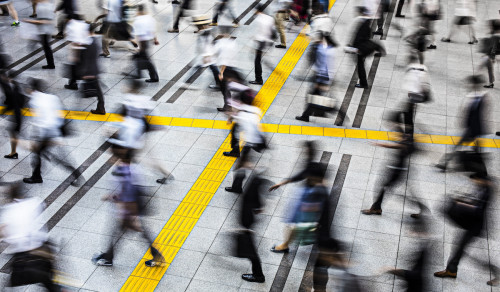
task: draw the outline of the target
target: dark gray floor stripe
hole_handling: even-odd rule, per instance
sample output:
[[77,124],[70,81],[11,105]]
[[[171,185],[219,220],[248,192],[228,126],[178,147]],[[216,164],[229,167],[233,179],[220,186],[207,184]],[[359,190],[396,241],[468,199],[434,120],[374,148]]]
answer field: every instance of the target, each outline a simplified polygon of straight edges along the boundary
[[[360,128],[361,126],[364,115],[370,95],[376,73],[377,72],[381,57],[375,56],[372,63],[369,73],[368,78],[368,88],[364,89],[354,120],[352,126],[354,128]],[[383,31],[383,35],[380,40],[385,40],[393,17],[393,12],[389,12],[385,21]],[[393,0],[391,3],[390,11],[394,11],[395,5],[396,7],[397,0]]]
[[197,59],[195,57],[191,62],[181,69],[172,79],[168,81],[166,85],[162,88],[153,96],[151,100],[157,101],[159,99],[178,81],[179,81],[181,77],[185,74],[192,68],[191,64]]
[[[248,25],[252,23],[255,19],[256,18],[256,14],[253,14],[244,24],[244,25]],[[263,3],[263,8],[266,9],[270,4],[273,0],[268,0],[264,5]]]
[[260,1],[261,0],[255,0],[241,15],[236,18],[236,22],[238,22],[238,24],[241,20],[242,19],[257,5]]
[[[193,75],[188,78],[186,82],[190,84],[191,84],[196,80],[197,80],[200,75],[208,68],[206,67],[201,67],[197,69]],[[165,102],[169,103],[173,103],[188,89],[186,88],[180,88]]]
[[[281,292],[284,288],[290,271],[296,255],[298,247],[298,244],[294,241],[290,246],[290,252],[283,255],[282,259],[275,277],[271,287],[269,291],[272,292]],[[328,164],[331,158],[332,153],[325,150],[322,154],[320,161],[325,164]]]
[[335,126],[343,126],[346,117],[347,111],[351,102],[355,90],[355,86],[357,82],[358,77],[357,72],[357,67],[356,67],[351,78],[349,85],[343,100],[335,121]]
[[[45,55],[43,55],[29,63],[13,73],[13,77],[15,77],[19,75],[33,66],[41,61],[45,59]],[[52,50],[53,52],[54,53],[58,51],[66,46],[71,43],[68,41],[66,41]]]
[[[347,173],[351,159],[351,155],[347,154],[343,154],[334,182],[329,198],[329,205],[331,209],[330,216],[329,221],[328,219],[329,224],[326,228],[330,229],[333,223],[333,219],[336,211]],[[312,281],[314,264],[316,259],[315,254],[316,246],[314,246],[309,258],[299,289],[300,292],[308,292],[312,290]]]
[[[24,62],[30,58],[43,51],[43,47],[40,47],[29,54],[18,60],[7,66],[6,69],[9,70]],[[50,46],[51,45],[55,44],[58,40],[59,39],[55,39],[49,42]]]

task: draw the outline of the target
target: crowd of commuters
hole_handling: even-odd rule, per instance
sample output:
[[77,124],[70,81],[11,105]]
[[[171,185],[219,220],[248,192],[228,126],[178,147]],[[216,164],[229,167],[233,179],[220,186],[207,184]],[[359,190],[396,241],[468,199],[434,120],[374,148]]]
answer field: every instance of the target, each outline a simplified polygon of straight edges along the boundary
[[[309,1],[276,0],[273,14],[267,14],[267,5],[255,5],[253,28],[254,80],[246,82],[238,66],[237,44],[231,31],[238,28],[240,19],[236,16],[230,0],[222,0],[213,8],[213,15],[190,15],[191,24],[195,26],[197,57],[190,65],[194,71],[208,66],[214,79],[210,88],[220,93],[223,100],[217,110],[225,114],[231,124],[231,149],[222,155],[236,158],[232,183],[225,191],[241,195],[240,222],[241,227],[235,237],[237,257],[250,259],[253,273],[241,275],[245,281],[262,283],[266,280],[252,230],[264,206],[262,193],[275,191],[285,184],[302,181],[300,193],[291,206],[283,241],[268,248],[275,253],[287,254],[297,245],[314,245],[313,291],[327,291],[328,268],[344,270],[344,291],[363,291],[356,276],[350,272],[345,247],[335,236],[331,221],[333,213],[325,180],[327,165],[315,161],[317,151],[315,141],[304,142],[304,170],[283,181],[265,188],[264,170],[254,168],[254,154],[266,152],[268,144],[259,126],[263,111],[255,103],[256,87],[265,83],[262,64],[271,67],[265,53],[272,47],[285,50],[288,46],[286,34],[289,27],[305,23],[310,25],[307,59],[313,71],[303,113],[295,118],[301,123],[310,123],[313,117],[324,117],[340,110],[332,94],[335,78],[335,53],[341,45],[335,37],[333,20],[328,11],[328,1],[313,0]],[[106,115],[105,98],[99,79],[101,58],[113,58],[111,45],[118,40],[131,44],[131,62],[134,67],[119,112],[123,119],[116,133],[108,139],[115,165],[112,172],[116,182],[116,190],[102,199],[114,203],[113,230],[105,252],[95,254],[92,261],[96,266],[112,266],[117,239],[128,230],[139,231],[150,248],[152,258],[144,262],[148,268],[165,265],[165,259],[155,245],[145,223],[146,209],[142,201],[141,171],[135,156],[145,146],[147,133],[158,129],[151,125],[146,117],[152,109],[148,107],[151,97],[141,94],[143,69],[150,75],[145,83],[157,83],[161,79],[151,56],[153,46],[158,45],[157,22],[144,4],[130,5],[120,0],[107,0],[104,23],[87,23],[73,0],[62,0],[57,6],[49,0],[32,0],[32,15],[21,22],[11,0],[0,0],[4,18],[10,15],[14,20],[12,26],[24,29],[23,37],[41,43],[47,63],[42,69],[51,70],[56,68],[50,38],[66,39],[70,44],[65,76],[69,82],[63,88],[81,92],[83,97],[97,97],[96,109],[91,111],[91,115]],[[13,112],[9,129],[10,151],[4,159],[20,159],[17,149],[24,123],[23,109],[29,108],[32,114],[32,174],[21,182],[1,184],[6,189],[7,201],[0,214],[0,235],[9,246],[5,252],[13,253],[11,287],[41,283],[50,291],[61,291],[55,282],[53,268],[56,257],[45,226],[39,222],[45,204],[36,198],[26,197],[23,184],[42,184],[42,160],[53,161],[70,172],[70,184],[81,186],[81,170],[72,163],[71,157],[52,150],[56,140],[72,134],[60,113],[64,106],[58,96],[47,92],[47,85],[39,78],[30,78],[27,85],[16,81],[17,72],[8,70],[9,58],[2,50],[0,41],[0,85],[6,102],[2,113]],[[383,40],[390,26],[398,29],[408,48],[404,87],[405,97],[400,101],[401,109],[390,115],[388,122],[398,139],[374,145],[395,150],[395,158],[390,160],[371,208],[361,210],[362,215],[382,216],[384,199],[402,181],[409,180],[411,156],[420,151],[415,135],[415,120],[419,105],[433,101],[431,82],[432,71],[425,65],[425,50],[439,50],[435,40],[435,23],[441,20],[445,3],[435,0],[412,0],[412,26],[405,32],[400,22],[390,23],[392,18],[411,18],[402,14],[405,1],[364,0],[362,5],[356,7],[351,38],[343,47],[345,52],[354,55],[358,80],[354,87],[364,90],[373,86],[366,73],[365,62],[371,56],[382,58],[387,55]],[[450,42],[458,28],[466,26],[470,45],[480,45],[479,51],[484,55],[478,67],[479,72],[487,72],[488,82],[480,75],[463,76],[469,87],[461,140],[436,165],[436,171],[456,171],[468,173],[473,192],[449,201],[444,215],[463,230],[444,270],[435,272],[434,277],[456,278],[459,263],[467,247],[475,237],[481,236],[495,192],[493,179],[487,170],[480,137],[488,133],[484,121],[488,105],[488,94],[485,90],[493,88],[495,80],[495,57],[500,54],[500,20],[488,20],[489,35],[479,43],[475,28],[477,6],[475,0],[460,0],[455,3],[454,20],[448,35],[442,38],[441,42]],[[424,291],[427,283],[425,275],[429,268],[429,223],[437,216],[415,195],[407,199],[416,204],[419,211],[411,215],[414,231],[419,233],[423,243],[415,251],[416,260],[410,269],[390,269],[386,271],[407,281],[408,291]],[[195,4],[193,0],[173,1],[173,24],[168,33],[179,33],[182,19],[187,19]],[[476,260],[493,275],[487,285],[499,285],[498,270],[493,257],[491,261]],[[232,26],[220,26],[219,21],[226,12],[232,21]],[[172,174],[162,170],[163,176],[156,181],[163,185]],[[183,89],[194,88],[190,77],[184,83]],[[58,11],[63,15],[56,25]]]

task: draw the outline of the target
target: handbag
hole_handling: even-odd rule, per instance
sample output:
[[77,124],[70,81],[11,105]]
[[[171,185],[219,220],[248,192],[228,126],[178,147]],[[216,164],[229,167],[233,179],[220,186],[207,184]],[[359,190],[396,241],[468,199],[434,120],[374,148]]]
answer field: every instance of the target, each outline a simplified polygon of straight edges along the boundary
[[316,106],[321,108],[330,109],[328,110],[335,108],[336,100],[333,98],[326,96],[318,95],[308,94],[306,98],[306,103],[315,105]]
[[451,220],[460,227],[467,230],[471,230],[475,228],[481,219],[481,215],[480,208],[475,203],[471,202],[467,202],[463,200],[454,199],[448,207],[446,213]]
[[92,79],[88,80],[84,80],[86,81],[83,83],[83,97],[86,98],[95,97],[98,95],[98,91],[97,87],[99,86],[98,84],[98,80],[96,79]]

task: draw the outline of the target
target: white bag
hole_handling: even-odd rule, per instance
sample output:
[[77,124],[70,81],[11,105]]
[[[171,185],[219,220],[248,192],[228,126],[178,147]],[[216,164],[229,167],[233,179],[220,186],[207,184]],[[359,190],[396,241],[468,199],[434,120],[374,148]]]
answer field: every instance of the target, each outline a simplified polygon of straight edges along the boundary
[[308,94],[306,99],[306,103],[310,104],[331,109],[335,108],[336,100],[333,98],[326,96]]

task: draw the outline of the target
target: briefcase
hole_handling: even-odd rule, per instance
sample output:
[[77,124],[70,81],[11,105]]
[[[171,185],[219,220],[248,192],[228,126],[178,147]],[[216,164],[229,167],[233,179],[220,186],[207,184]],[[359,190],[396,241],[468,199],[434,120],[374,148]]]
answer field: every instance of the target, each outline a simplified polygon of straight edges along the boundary
[[96,79],[91,79],[89,80],[85,80],[85,82],[83,84],[83,97],[85,98],[96,97],[98,94],[98,89],[97,91],[98,85],[98,80]]
[[315,105],[317,107],[322,108],[326,110],[330,110],[335,108],[336,100],[333,98],[326,96],[308,94],[306,99],[306,103]]
[[448,207],[446,213],[451,220],[460,227],[467,230],[471,230],[480,222],[481,218],[481,213],[478,206],[473,203],[469,203],[461,201],[454,199]]

